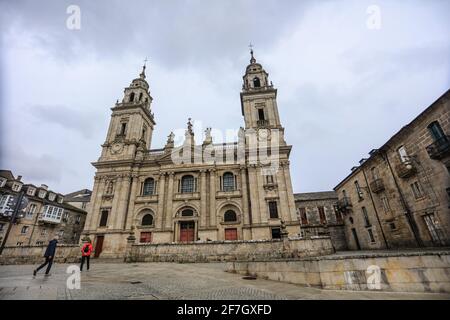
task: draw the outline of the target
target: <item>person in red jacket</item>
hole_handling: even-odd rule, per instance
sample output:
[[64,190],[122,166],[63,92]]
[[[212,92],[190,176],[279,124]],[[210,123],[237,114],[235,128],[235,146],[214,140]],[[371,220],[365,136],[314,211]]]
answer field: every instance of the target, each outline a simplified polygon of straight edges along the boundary
[[88,240],[82,247],[81,251],[82,253],[82,257],[81,262],[80,271],[82,271],[84,263],[85,259],[86,260],[87,268],[87,270],[89,270],[89,266],[90,256],[93,249],[91,242],[91,240]]

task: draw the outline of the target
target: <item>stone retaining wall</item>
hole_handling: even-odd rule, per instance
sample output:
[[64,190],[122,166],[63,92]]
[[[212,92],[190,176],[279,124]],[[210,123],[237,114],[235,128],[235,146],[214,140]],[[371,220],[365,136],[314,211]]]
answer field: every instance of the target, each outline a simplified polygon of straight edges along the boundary
[[[0,257],[0,264],[35,264],[41,262],[44,260],[43,256],[48,245],[44,245],[42,246],[23,246],[5,247]],[[58,245],[56,249],[55,262],[62,263],[72,263],[76,262],[80,259],[81,255],[81,249],[79,245]]]
[[[357,254],[341,255],[337,254],[326,257],[276,261],[240,261],[227,263],[227,271],[247,275],[251,275],[267,279],[326,289],[345,290],[370,290],[408,292],[429,292],[450,293],[450,251],[426,251],[422,252],[401,252]],[[378,266],[380,271],[380,285],[377,289],[375,283],[370,281],[376,279],[373,275]]]
[[126,259],[127,262],[204,262],[246,260],[269,259],[292,258],[318,256],[330,254],[335,252],[329,237],[318,237],[311,239],[260,240],[248,241],[219,241],[188,243],[152,244],[133,244]]

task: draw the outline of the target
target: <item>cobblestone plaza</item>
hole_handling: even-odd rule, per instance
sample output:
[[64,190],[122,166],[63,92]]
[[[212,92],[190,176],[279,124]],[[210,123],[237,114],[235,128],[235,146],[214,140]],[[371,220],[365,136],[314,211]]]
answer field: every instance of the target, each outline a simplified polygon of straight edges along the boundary
[[42,274],[32,277],[33,265],[16,265],[0,266],[0,300],[19,299],[82,300],[106,299],[161,300],[185,299],[200,300],[240,300],[333,299],[450,299],[450,294],[377,292],[367,291],[343,291],[325,290],[260,279],[252,280],[245,280],[241,275],[224,272],[225,265],[221,263],[193,264],[159,263],[143,263],[133,264],[94,262],[89,271],[83,271],[81,278],[81,288],[69,290],[66,285],[68,275],[66,271],[70,264],[55,264],[51,275],[47,277]]

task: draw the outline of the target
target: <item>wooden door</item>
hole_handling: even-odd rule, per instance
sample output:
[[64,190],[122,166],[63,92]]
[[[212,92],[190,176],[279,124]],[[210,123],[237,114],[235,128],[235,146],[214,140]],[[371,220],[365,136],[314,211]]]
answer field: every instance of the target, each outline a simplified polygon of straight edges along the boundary
[[229,229],[225,229],[225,240],[229,240],[233,241],[238,240],[237,231],[237,229],[235,228],[231,228]]
[[151,243],[152,241],[152,233],[150,232],[141,232],[140,237],[140,243]]
[[190,242],[194,241],[195,231],[195,223],[191,221],[187,222],[180,222],[180,242]]
[[104,236],[97,236],[96,238],[96,242],[94,254],[94,257],[99,257],[102,251],[103,246]]

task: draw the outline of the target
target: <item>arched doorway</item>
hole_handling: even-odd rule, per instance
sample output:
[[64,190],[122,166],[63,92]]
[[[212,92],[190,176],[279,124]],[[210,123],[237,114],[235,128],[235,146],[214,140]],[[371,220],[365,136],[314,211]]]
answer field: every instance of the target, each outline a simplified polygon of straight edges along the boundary
[[177,214],[177,235],[178,233],[177,240],[180,242],[193,242],[197,240],[197,226],[196,219],[197,221],[196,211],[190,207],[186,207],[179,210]]

